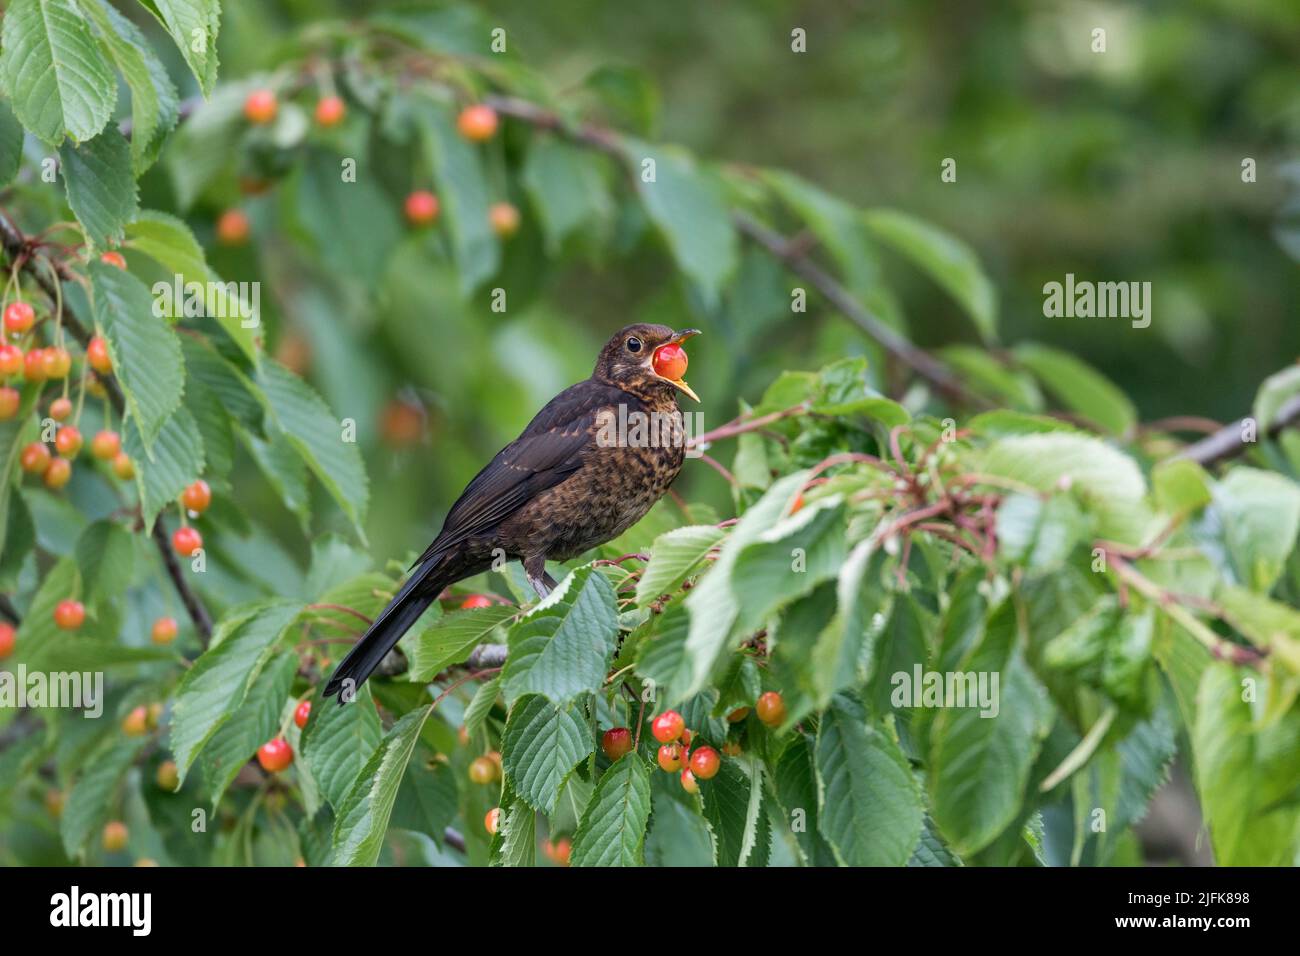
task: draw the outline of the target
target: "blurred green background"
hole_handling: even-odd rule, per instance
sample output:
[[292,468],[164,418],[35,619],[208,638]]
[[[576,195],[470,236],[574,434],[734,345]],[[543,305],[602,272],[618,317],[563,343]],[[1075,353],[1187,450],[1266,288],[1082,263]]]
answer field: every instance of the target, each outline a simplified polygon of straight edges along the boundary
[[[1032,338],[1069,349],[1106,373],[1133,397],[1145,421],[1179,413],[1229,419],[1247,411],[1259,380],[1297,356],[1300,236],[1300,9],[1294,0],[1173,0],[1144,3],[1038,2],[663,2],[650,5],[507,0],[479,4],[480,22],[506,29],[511,54],[539,73],[560,102],[600,68],[612,67],[638,90],[637,109],[647,139],[682,144],[706,160],[790,170],[859,206],[893,206],[935,222],[972,245],[999,291],[1002,342]],[[786,276],[763,302],[730,301],[711,313],[683,294],[662,246],[642,241],[612,257],[570,254],[561,270],[528,268],[528,226],[506,258],[512,299],[505,314],[458,299],[455,274],[420,235],[402,237],[371,284],[341,278],[260,232],[255,248],[213,251],[214,266],[229,279],[262,276],[271,347],[311,376],[339,414],[357,418],[372,481],[370,548],[381,559],[424,547],[462,484],[558,389],[588,374],[599,344],[622,324],[643,319],[701,326],[707,334],[692,343],[690,375],[710,428],[735,415],[738,397],[753,401],[781,368],[810,368],[865,349],[861,334],[819,303],[802,316],[789,313]],[[287,1],[228,5],[220,40],[223,84],[276,68],[303,24],[387,8],[383,3]],[[1044,319],[1042,285],[1071,272],[1081,279],[1151,281],[1154,321],[1142,331],[1119,319]],[[969,320],[942,290],[886,251],[881,257],[914,340],[928,347],[977,341]],[[684,495],[728,506],[725,483],[695,463],[678,484]],[[255,198],[228,197],[249,209],[256,227],[280,228],[278,188]],[[158,168],[144,182],[143,205],[171,209],[169,177]],[[220,206],[208,197],[186,217],[207,242]],[[259,512],[285,511],[261,482],[235,482],[267,500],[240,503]],[[277,540],[305,554],[306,540],[283,512]],[[1106,29],[1107,53],[1090,52],[1092,29]],[[806,30],[807,53],[790,52],[793,28]],[[1241,162],[1257,161],[1257,183],[1242,183]],[[941,162],[956,159],[956,183],[940,181]],[[628,79],[640,73],[657,96]]]

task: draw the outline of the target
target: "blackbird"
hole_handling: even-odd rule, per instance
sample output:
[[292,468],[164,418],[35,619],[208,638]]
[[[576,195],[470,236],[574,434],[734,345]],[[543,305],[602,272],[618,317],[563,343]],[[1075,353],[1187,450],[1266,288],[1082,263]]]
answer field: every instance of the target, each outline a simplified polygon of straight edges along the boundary
[[677,478],[685,458],[685,433],[675,394],[678,390],[700,401],[683,379],[668,377],[685,363],[657,362],[658,350],[698,334],[693,328],[678,333],[663,325],[635,324],[618,331],[602,348],[591,377],[560,392],[533,419],[517,438],[500,451],[470,482],[447,514],[442,529],[413,566],[412,574],[337,668],[324,690],[326,695],[340,694],[340,704],[354,694],[403,635],[450,584],[500,565],[500,560],[521,560],[528,581],[541,598],[557,585],[545,569],[545,562],[571,559],[614,538],[640,520]]

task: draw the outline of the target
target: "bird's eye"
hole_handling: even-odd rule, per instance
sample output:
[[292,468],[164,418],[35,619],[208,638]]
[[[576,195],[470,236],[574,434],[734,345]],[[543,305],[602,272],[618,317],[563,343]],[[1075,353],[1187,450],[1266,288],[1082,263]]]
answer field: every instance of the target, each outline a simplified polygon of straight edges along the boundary
[[627,350],[633,353],[639,353],[642,349],[642,343],[640,339],[634,336],[628,338],[625,343]]

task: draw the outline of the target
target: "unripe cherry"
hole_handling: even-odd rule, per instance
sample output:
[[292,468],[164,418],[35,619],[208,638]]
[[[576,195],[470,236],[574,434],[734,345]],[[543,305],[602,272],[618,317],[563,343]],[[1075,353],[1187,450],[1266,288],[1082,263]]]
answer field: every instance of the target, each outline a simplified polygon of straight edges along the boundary
[[208,508],[211,502],[211,491],[208,483],[201,478],[186,487],[182,494],[181,502],[188,510],[197,513],[202,513]]
[[58,430],[55,440],[55,446],[57,451],[66,458],[74,458],[82,448],[84,440],[79,430],[74,425],[65,425]]
[[148,712],[146,707],[139,706],[132,709],[122,723],[121,728],[124,734],[128,736],[141,736],[145,734],[148,728]]
[[71,369],[71,355],[66,349],[59,347],[50,347],[43,350],[42,364],[46,379],[57,380],[67,377]]
[[520,227],[521,217],[518,209],[513,205],[507,202],[499,202],[492,205],[489,210],[489,223],[494,232],[503,239],[508,239],[517,233]]
[[675,743],[669,743],[661,746],[657,753],[657,761],[661,769],[667,772],[676,772],[682,768],[682,754],[680,746]]
[[303,700],[296,706],[294,714],[294,721],[296,726],[300,729],[305,728],[311,712],[312,705],[310,700]]
[[218,241],[223,245],[232,246],[241,245],[247,241],[251,232],[250,222],[246,213],[238,209],[228,209],[221,214],[216,225],[216,233]]
[[0,421],[7,421],[13,419],[18,413],[21,402],[21,394],[14,388],[4,385],[0,390]]
[[112,468],[114,473],[119,479],[126,480],[132,480],[135,476],[135,470],[134,465],[129,456],[125,452],[121,452],[113,458]]
[[291,764],[294,756],[292,746],[282,737],[278,737],[260,746],[257,752],[257,759],[262,768],[269,773],[275,773],[283,770]]
[[121,441],[117,431],[101,430],[92,438],[91,453],[94,458],[105,461],[112,460],[121,452]]
[[496,132],[498,125],[498,117],[495,111],[491,107],[480,104],[465,107],[458,116],[457,124],[460,134],[466,139],[472,142],[483,142],[491,138]]
[[156,775],[157,785],[166,792],[175,792],[179,784],[179,775],[176,763],[171,760],[166,760],[159,765]]
[[0,348],[0,375],[8,376],[20,373],[23,368],[24,353],[17,345],[3,344]]
[[336,95],[327,95],[318,101],[315,108],[315,116],[317,123],[324,127],[333,127],[342,122],[346,113],[346,107],[344,101]]
[[731,723],[737,723],[744,720],[750,712],[750,708],[746,706],[742,706],[730,712],[726,716],[726,720]]
[[502,808],[496,807],[487,812],[484,818],[484,827],[488,834],[495,835],[498,831],[502,815]]
[[23,374],[26,382],[37,384],[45,381],[47,377],[45,367],[45,349],[39,348],[32,348],[25,354],[23,362]]
[[67,485],[72,475],[72,463],[65,458],[55,457],[49,463],[43,474],[43,483],[50,489],[57,490]]
[[40,442],[33,442],[25,446],[20,456],[20,465],[23,471],[31,474],[44,475],[51,463],[51,454],[47,446]]
[[63,630],[77,630],[85,620],[85,609],[81,602],[70,599],[65,599],[57,604],[53,613],[53,618],[57,627]]
[[773,690],[761,695],[756,703],[755,710],[759,720],[769,727],[779,726],[784,720],[786,716],[786,710],[782,696]]
[[129,830],[122,821],[111,821],[104,826],[101,840],[103,848],[109,852],[118,852],[125,849],[129,840]]
[[486,756],[481,756],[472,760],[469,770],[469,776],[472,782],[479,784],[488,784],[496,780],[498,769],[496,763]]
[[168,645],[174,641],[178,633],[178,624],[174,617],[167,616],[158,618],[153,624],[151,631],[151,639],[153,643],[160,645]]
[[71,415],[73,411],[73,406],[71,400],[65,397],[58,397],[50,404],[49,414],[51,418],[58,422],[66,421]]
[[8,333],[16,335],[25,333],[32,328],[35,318],[34,310],[29,303],[22,301],[15,301],[5,307],[3,315],[4,328]]
[[112,364],[106,340],[102,337],[96,336],[91,339],[87,345],[86,352],[87,361],[95,371],[106,375],[112,373]]
[[690,769],[685,769],[681,771],[680,780],[683,789],[690,793],[695,794],[699,792],[699,788],[694,775]]

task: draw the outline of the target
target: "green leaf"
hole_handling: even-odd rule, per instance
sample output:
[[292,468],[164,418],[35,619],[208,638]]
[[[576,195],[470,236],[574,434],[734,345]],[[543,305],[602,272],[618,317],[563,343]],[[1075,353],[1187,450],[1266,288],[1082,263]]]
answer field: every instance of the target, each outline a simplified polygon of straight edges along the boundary
[[498,676],[480,685],[470,703],[464,712],[463,723],[470,738],[475,737],[482,728],[500,692],[500,677]]
[[91,139],[106,126],[116,104],[117,84],[111,68],[102,57],[87,24],[73,0],[13,0],[4,16],[0,56],[0,81],[20,122],[49,145],[58,146],[67,135],[77,142]]
[[1042,492],[1053,492],[1069,487],[1094,515],[1096,533],[1103,537],[1128,543],[1142,541],[1152,517],[1143,501],[1146,489],[1142,473],[1133,460],[1100,439],[1074,432],[1049,432],[1000,438],[974,456],[973,470],[1011,480]]
[[150,450],[164,423],[180,406],[184,384],[184,366],[180,346],[174,333],[164,320],[154,314],[154,300],[146,286],[132,274],[93,260],[88,266],[93,285],[95,318],[107,338],[115,374],[122,388],[132,420],[136,425],[146,450]]
[[508,659],[501,675],[506,696],[512,700],[528,693],[540,693],[556,704],[566,703],[586,691],[598,691],[603,685],[618,630],[617,611],[613,589],[605,577],[588,566],[573,571],[563,579],[547,598],[534,607],[510,632]]
[[179,209],[187,211],[205,191],[230,165],[229,145],[239,138],[244,127],[243,106],[248,94],[258,83],[257,77],[247,81],[221,85],[208,102],[198,109],[179,127],[169,143],[162,160],[171,179]]
[[[61,167],[69,204],[94,248],[102,248],[123,238],[125,224],[136,215],[138,201],[129,143],[115,128],[108,128],[93,138],[76,145],[65,143],[59,149]],[[120,275],[127,275],[114,267],[110,267]]]
[[678,602],[668,606],[665,612],[652,618],[649,632],[637,650],[636,673],[645,680],[652,681],[656,684],[656,701],[664,707],[676,706],[686,698],[691,682],[691,662],[685,648],[690,626],[690,621],[685,607]]
[[135,548],[131,535],[121,524],[106,519],[89,524],[76,542],[76,558],[81,571],[86,603],[94,603],[116,596],[126,591],[132,579]]
[[186,286],[198,282],[202,288],[201,298],[204,314],[214,318],[222,328],[240,347],[255,365],[261,358],[255,340],[261,317],[252,316],[251,304],[243,299],[237,284],[224,282],[208,266],[203,249],[184,222],[166,213],[145,209],[126,225],[124,245],[154,259],[171,275],[181,277],[183,295],[189,296]]
[[402,237],[402,228],[394,203],[373,174],[345,180],[341,174],[343,158],[334,153],[312,150],[302,164],[294,182],[297,214],[308,242],[328,270],[341,276],[353,276],[369,286],[378,286],[392,262],[395,247]]
[[1268,593],[1281,575],[1288,556],[1292,552],[1300,526],[1300,486],[1282,475],[1246,467],[1236,467],[1212,489],[1214,504],[1220,518],[1223,537],[1235,573],[1241,583],[1261,593]]
[[1257,391],[1253,405],[1252,414],[1257,423],[1259,434],[1266,434],[1272,429],[1278,414],[1287,401],[1300,394],[1300,365],[1292,365],[1266,378]]
[[1010,367],[993,354],[980,347],[963,345],[950,345],[938,350],[938,357],[957,372],[967,385],[999,404],[1005,403],[1018,410],[1032,412],[1042,410],[1044,399],[1033,378],[1024,372]]
[[1082,416],[1114,435],[1126,435],[1137,423],[1137,412],[1132,402],[1120,389],[1094,369],[1069,353],[1034,343],[1023,343],[1013,350],[1016,360],[1035,374],[1042,385],[1063,402],[1066,408]]
[[140,647],[128,646],[108,640],[101,636],[72,636],[62,633],[56,642],[51,643],[40,658],[41,665],[51,671],[89,671],[161,661],[177,662],[177,656],[173,650],[157,647]]
[[345,441],[343,426],[316,392],[305,382],[276,361],[263,359],[257,378],[265,394],[267,411],[352,523],[359,537],[364,540],[363,525],[369,501],[369,485],[359,447],[355,441]]
[[457,133],[453,114],[447,105],[426,100],[418,114],[424,146],[437,183],[443,211],[451,241],[452,256],[457,266],[462,296],[467,298],[484,281],[496,272],[500,262],[500,249],[489,222],[490,193],[478,150]]
[[144,6],[154,14],[172,37],[196,79],[204,96],[210,96],[216,83],[218,66],[217,43],[220,26],[220,0],[141,0]]
[[11,107],[7,100],[0,100],[0,186],[8,185],[16,176],[21,166],[25,132],[22,126],[14,115]]
[[1015,604],[1010,598],[991,611],[983,635],[961,662],[957,674],[998,679],[1001,686],[992,688],[993,705],[987,711],[967,698],[965,707],[949,706],[939,711],[932,724],[929,784],[934,819],[958,854],[966,857],[990,844],[1019,814],[1031,769],[1051,720],[1045,693],[1032,676],[1017,652],[1018,625]]
[[1164,511],[1177,516],[1186,516],[1201,509],[1212,501],[1211,482],[1210,476],[1200,464],[1186,459],[1175,459],[1161,462],[1152,469],[1152,484],[1156,503]]
[[[395,801],[389,826],[426,834],[441,846],[444,841],[445,829],[453,823],[458,811],[458,792],[451,766],[431,760],[423,760],[416,756],[409,762]],[[368,760],[372,748],[365,755]]]
[[646,565],[637,586],[637,605],[644,606],[663,594],[673,592],[702,565],[708,552],[726,536],[726,531],[709,525],[691,525],[672,530],[657,537],[653,543],[650,560]]
[[178,94],[165,69],[153,52],[139,28],[104,0],[81,0],[80,9],[92,20],[104,51],[121,73],[131,93],[132,115],[131,153],[135,175],[140,175],[152,164],[166,135],[175,124],[178,116]]
[[1005,496],[997,512],[996,532],[999,556],[1032,572],[1043,573],[1055,570],[1065,563],[1072,551],[1086,540],[1089,528],[1087,518],[1072,497],[1062,494],[1053,495],[1045,501],[1028,494],[1012,493]]
[[[719,301],[723,288],[738,265],[737,239],[729,213],[714,183],[699,171],[684,151],[669,147],[658,147],[629,138],[626,142],[626,152],[632,164],[637,187],[646,213],[661,233],[678,268],[697,286],[706,305],[711,307]],[[646,181],[647,159],[654,162],[654,181]]]
[[198,658],[177,686],[171,724],[171,746],[182,780],[202,748],[240,707],[254,681],[265,665],[280,637],[297,619],[303,607],[293,602],[273,601],[244,606],[228,613],[218,626],[209,649]]
[[302,757],[325,798],[336,808],[340,807],[363,767],[377,748],[382,737],[382,728],[368,685],[363,684],[352,699],[341,705],[332,699],[322,697],[319,690],[313,700],[311,712],[301,738]]
[[814,755],[820,796],[818,826],[843,866],[902,866],[908,862],[920,839],[924,812],[919,789],[907,761],[892,738],[868,723],[864,706],[847,696],[837,696],[821,719]]
[[493,632],[498,626],[520,613],[518,608],[506,605],[496,605],[485,608],[455,612],[441,616],[417,635],[404,637],[401,646],[408,659],[407,680],[426,683],[450,665],[464,662],[474,648]]
[[189,411],[182,406],[166,419],[151,448],[146,448],[134,418],[127,419],[122,431],[123,449],[135,464],[137,485],[140,492],[141,510],[146,530],[151,530],[159,512],[174,501],[189,484],[202,475],[204,468],[204,450],[198,427]]
[[497,833],[492,842],[493,850],[492,865],[512,867],[531,867],[536,865],[536,812],[522,799],[512,793],[501,804],[502,817]]
[[812,740],[807,734],[797,733],[779,757],[773,779],[777,796],[806,866],[835,866],[836,862],[832,849],[821,834],[818,824],[818,785],[815,769]]
[[278,655],[264,667],[254,680],[241,704],[204,746],[199,761],[209,798],[215,807],[240,770],[254,755],[260,746],[275,737],[280,726],[282,713],[297,671],[297,656],[286,652]]
[[385,736],[364,766],[338,810],[333,840],[333,865],[372,866],[378,859],[399,789],[421,730],[433,707],[422,706],[404,715]]
[[517,793],[533,807],[548,814],[552,813],[562,785],[574,766],[593,752],[594,744],[585,719],[575,703],[559,708],[540,695],[527,695],[516,701],[510,712],[503,735],[502,752],[506,772]]
[[685,601],[691,617],[690,630],[685,647],[691,660],[692,678],[686,695],[695,694],[706,686],[715,663],[730,641],[741,611],[731,586],[732,571],[740,554],[751,542],[759,540],[766,531],[775,525],[806,479],[807,472],[799,472],[785,477],[772,486],[741,518],[722,547],[712,569],[702,577]]
[[1196,782],[1219,866],[1280,866],[1293,864],[1300,817],[1300,807],[1295,802],[1276,804],[1276,790],[1291,787],[1300,776],[1300,760],[1296,754],[1297,718],[1259,731],[1252,726],[1251,706],[1243,699],[1243,674],[1225,663],[1215,662],[1204,670],[1197,698],[1197,714],[1192,736]]
[[566,238],[572,233],[597,227],[612,215],[612,204],[605,169],[599,156],[548,136],[543,136],[533,140],[520,177],[542,226],[548,254],[553,256],[559,253]]
[[888,243],[927,273],[957,301],[972,318],[981,337],[989,343],[997,339],[998,298],[996,289],[984,272],[974,251],[965,243],[940,228],[900,211],[885,209],[874,209],[863,213],[867,224],[878,237]]
[[740,611],[736,625],[743,630],[757,628],[775,611],[794,600],[813,591],[820,583],[837,575],[844,561],[846,548],[844,507],[833,499],[813,503],[782,519],[741,550],[731,570],[732,591]]
[[574,837],[570,862],[574,866],[639,866],[650,812],[650,772],[646,764],[632,752],[617,760],[601,777],[581,819]]
[[874,648],[887,615],[889,595],[879,584],[882,566],[887,559],[884,552],[872,550],[870,540],[859,543],[839,568],[836,589],[837,610],[834,619],[816,637],[809,660],[811,690],[817,707],[823,710],[837,693],[867,679]]
[[117,790],[136,757],[148,740],[144,737],[134,738],[114,735],[94,754],[85,762],[85,770],[67,796],[59,822],[59,828],[64,848],[69,857],[77,857],[92,837],[97,837],[113,809]]

